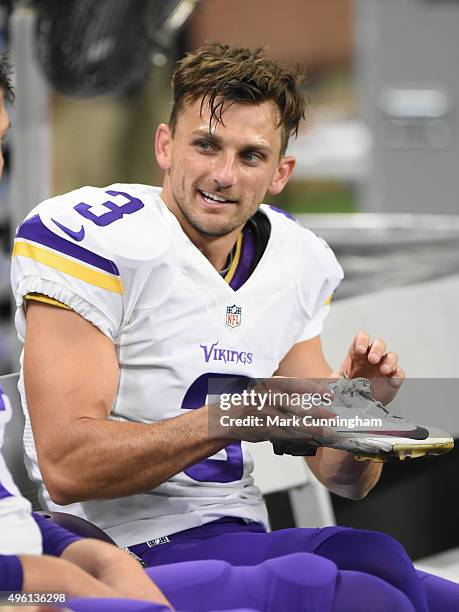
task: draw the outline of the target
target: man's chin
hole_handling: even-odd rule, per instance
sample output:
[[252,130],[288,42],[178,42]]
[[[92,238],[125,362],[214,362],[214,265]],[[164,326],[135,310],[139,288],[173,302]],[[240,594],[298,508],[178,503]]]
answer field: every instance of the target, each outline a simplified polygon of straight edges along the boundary
[[207,228],[199,227],[201,228],[195,227],[193,228],[202,235],[207,237],[211,237],[216,238],[225,236],[229,234],[234,230],[232,229]]
[[216,238],[225,236],[229,234],[235,230],[239,225],[207,222],[193,221],[189,220],[190,224],[193,228],[196,231],[200,234],[207,237],[212,237]]

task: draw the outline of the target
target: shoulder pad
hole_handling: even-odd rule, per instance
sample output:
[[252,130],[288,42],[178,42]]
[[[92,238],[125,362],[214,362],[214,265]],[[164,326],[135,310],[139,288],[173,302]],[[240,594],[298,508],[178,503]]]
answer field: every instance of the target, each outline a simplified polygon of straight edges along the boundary
[[324,239],[318,236],[311,231],[303,227],[299,227],[301,255],[303,264],[302,271],[300,277],[300,290],[306,311],[311,315],[318,311],[323,305],[329,302],[331,296],[340,283],[343,277],[343,271],[333,252]]
[[155,205],[157,194],[146,186],[116,184],[106,188],[86,187],[46,200],[37,206],[28,216],[17,232],[17,237],[32,240],[53,249],[78,258],[77,252],[81,254],[83,248],[99,255],[107,255],[109,260],[115,260],[119,257],[128,260],[146,260],[153,259],[163,252],[168,244],[168,234],[163,230],[160,216]]

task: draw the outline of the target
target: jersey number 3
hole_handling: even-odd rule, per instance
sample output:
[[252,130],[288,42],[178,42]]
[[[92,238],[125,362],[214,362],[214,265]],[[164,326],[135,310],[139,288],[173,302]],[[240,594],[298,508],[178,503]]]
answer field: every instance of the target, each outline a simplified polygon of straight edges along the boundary
[[80,215],[96,224],[97,226],[104,227],[120,219],[125,215],[134,213],[144,207],[143,202],[139,199],[132,196],[124,192],[112,190],[107,190],[105,193],[114,197],[118,196],[122,196],[128,200],[125,204],[120,204],[110,201],[103,202],[103,205],[108,211],[98,215],[91,211],[91,205],[82,202],[73,207]]

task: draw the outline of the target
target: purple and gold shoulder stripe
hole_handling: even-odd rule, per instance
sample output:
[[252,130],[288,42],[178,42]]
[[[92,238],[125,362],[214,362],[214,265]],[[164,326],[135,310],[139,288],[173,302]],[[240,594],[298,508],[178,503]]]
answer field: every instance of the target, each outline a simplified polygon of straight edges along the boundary
[[42,221],[39,215],[35,215],[23,223],[17,231],[13,253],[13,257],[26,257],[75,278],[90,284],[115,293],[123,294],[124,292],[119,270],[114,262],[83,247],[58,236],[47,228]]

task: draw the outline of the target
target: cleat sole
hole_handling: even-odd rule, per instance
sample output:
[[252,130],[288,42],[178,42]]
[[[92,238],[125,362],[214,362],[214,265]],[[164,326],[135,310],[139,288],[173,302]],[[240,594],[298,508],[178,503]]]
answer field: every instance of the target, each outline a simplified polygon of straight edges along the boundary
[[417,458],[425,456],[432,456],[444,454],[448,452],[454,448],[454,440],[449,440],[441,443],[425,444],[421,444],[414,447],[402,444],[396,444],[393,448],[393,453],[397,455],[400,460],[404,460],[406,458]]
[[400,444],[395,444],[390,452],[380,454],[362,453],[361,452],[354,454],[354,458],[358,461],[365,461],[370,460],[377,463],[382,462],[394,461],[398,460],[403,461],[407,459],[416,459],[422,457],[442,455],[450,451],[454,448],[454,440],[449,440],[444,442],[436,443],[414,445]]

